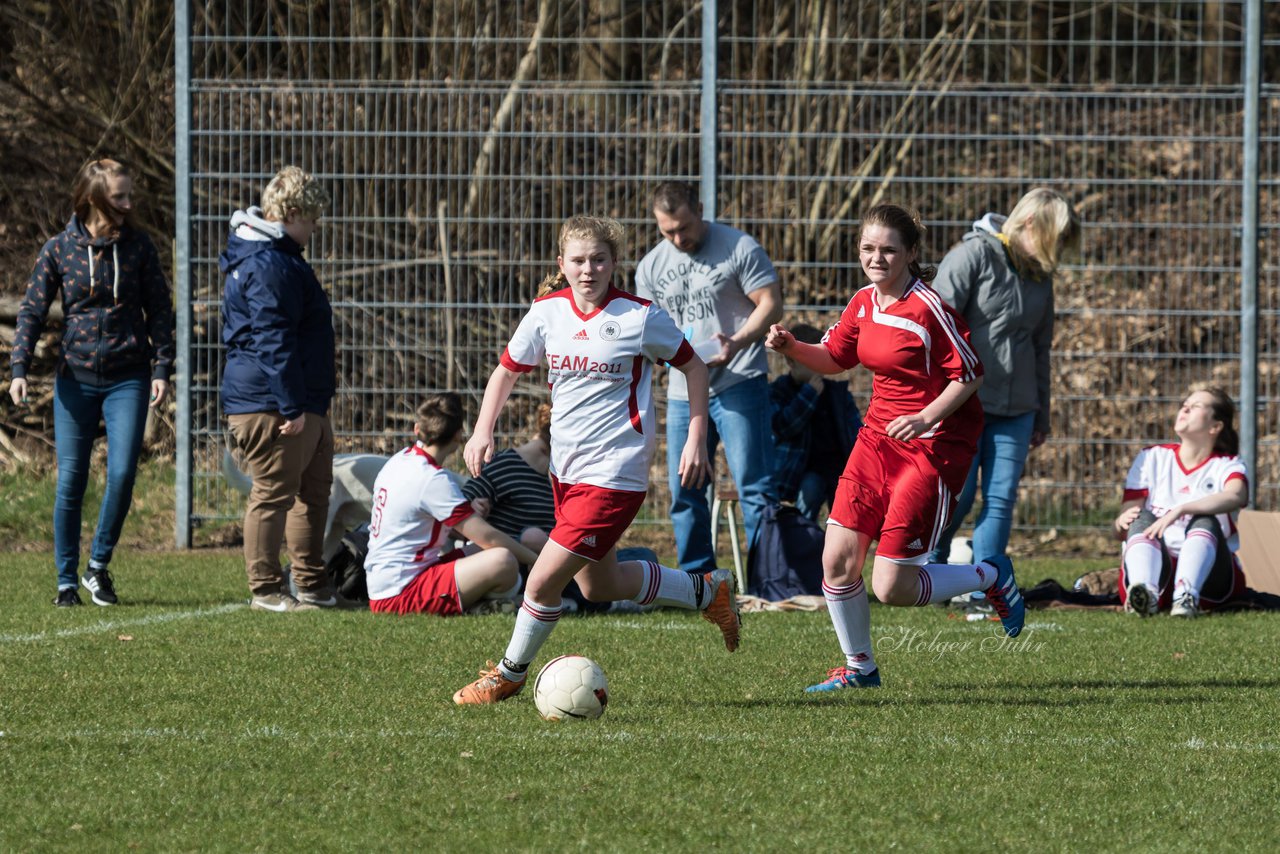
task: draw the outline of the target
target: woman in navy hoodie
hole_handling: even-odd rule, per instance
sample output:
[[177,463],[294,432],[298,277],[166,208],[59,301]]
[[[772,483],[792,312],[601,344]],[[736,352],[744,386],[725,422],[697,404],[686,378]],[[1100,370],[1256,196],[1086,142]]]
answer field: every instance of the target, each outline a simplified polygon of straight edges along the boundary
[[[72,192],[74,212],[64,231],[43,245],[19,312],[11,363],[13,377],[9,393],[17,406],[28,403],[27,371],[54,298],[60,290],[65,322],[54,386],[54,427],[58,472],[54,511],[54,547],[59,591],[53,603],[61,608],[82,604],[76,588],[82,582],[97,605],[114,605],[118,601],[109,565],[130,505],[148,406],[157,407],[167,398],[174,359],[174,314],[170,289],[151,239],[132,224],[131,179],[124,165],[108,158],[86,162],[75,179]],[[83,500],[88,480],[90,457],[100,418],[105,423],[108,444],[106,485],[86,573],[77,581]]]
[[[325,190],[300,168],[290,165],[279,171],[262,192],[262,207],[235,212],[231,224],[233,230],[219,263],[225,279],[221,320],[226,359],[222,380],[222,405],[246,469],[253,479],[244,519],[244,551],[253,609],[280,612],[337,606],[338,601],[327,580],[323,559],[323,539],[331,485],[334,439],[327,413],[335,391],[335,340],[330,302],[302,252],[330,200]],[[294,599],[285,583],[279,558],[282,542],[287,548],[299,596]]]

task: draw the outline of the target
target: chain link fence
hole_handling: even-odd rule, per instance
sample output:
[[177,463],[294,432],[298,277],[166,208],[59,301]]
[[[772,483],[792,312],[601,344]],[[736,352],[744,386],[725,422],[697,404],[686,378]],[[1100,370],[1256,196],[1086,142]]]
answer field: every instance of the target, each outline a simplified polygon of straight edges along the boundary
[[[929,228],[926,260],[936,262],[983,212],[1006,212],[1029,187],[1051,185],[1075,200],[1086,222],[1084,250],[1059,275],[1052,438],[1029,460],[1019,510],[1020,526],[1088,529],[1111,519],[1128,464],[1138,447],[1171,436],[1172,405],[1193,381],[1212,380],[1236,395],[1241,384],[1241,212],[1247,190],[1243,177],[1245,2],[871,0],[709,3],[692,0],[336,0],[323,8],[298,0],[190,5],[179,12],[179,140],[180,282],[187,295],[180,437],[179,542],[204,521],[238,517],[242,506],[221,480],[219,255],[233,210],[256,202],[263,183],[282,165],[295,162],[322,178],[335,200],[308,252],[335,305],[340,389],[332,413],[341,451],[390,452],[407,442],[412,412],[424,393],[454,388],[477,406],[489,371],[554,257],[558,224],[571,213],[607,213],[630,226],[627,273],[658,237],[646,206],[652,185],[671,177],[705,181],[718,217],[756,235],[779,268],[790,318],[830,324],[862,280],[854,247],[858,213],[880,199],[920,209]],[[1262,233],[1258,288],[1259,507],[1277,504],[1277,257],[1269,237],[1280,218],[1276,176],[1280,149],[1280,9],[1264,9],[1259,192]],[[509,439],[526,433],[546,385],[524,381],[499,425]],[[665,520],[666,474],[659,453],[644,522]],[[870,387],[864,371],[850,380],[862,406]],[[704,43],[703,15],[715,11],[715,44]],[[703,150],[713,152],[714,175],[700,164]]]

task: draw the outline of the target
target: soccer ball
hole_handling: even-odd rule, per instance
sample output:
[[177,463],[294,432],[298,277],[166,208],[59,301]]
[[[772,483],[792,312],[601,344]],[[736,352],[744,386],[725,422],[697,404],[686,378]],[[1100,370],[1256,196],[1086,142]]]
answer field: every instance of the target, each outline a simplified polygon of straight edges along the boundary
[[608,701],[608,685],[604,672],[596,663],[582,656],[564,655],[551,660],[540,671],[534,684],[534,696],[536,707],[543,718],[552,721],[599,718],[604,712]]

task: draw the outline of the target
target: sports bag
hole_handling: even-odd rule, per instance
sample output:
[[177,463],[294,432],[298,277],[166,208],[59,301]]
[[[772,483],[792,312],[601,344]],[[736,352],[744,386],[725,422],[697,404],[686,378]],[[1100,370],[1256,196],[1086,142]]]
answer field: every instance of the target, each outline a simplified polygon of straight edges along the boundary
[[799,595],[822,595],[822,557],[824,538],[824,530],[791,505],[770,505],[762,513],[756,544],[751,548],[748,558],[748,593],[770,601],[781,601]]
[[339,596],[351,601],[368,603],[369,599],[364,562],[368,552],[368,545],[370,533],[368,524],[363,524],[346,532],[342,540],[342,547],[325,565],[333,588]]

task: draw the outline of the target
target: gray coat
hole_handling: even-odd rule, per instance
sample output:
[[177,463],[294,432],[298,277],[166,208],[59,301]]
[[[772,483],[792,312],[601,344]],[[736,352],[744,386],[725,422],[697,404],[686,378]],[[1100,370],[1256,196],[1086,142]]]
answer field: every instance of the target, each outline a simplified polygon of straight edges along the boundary
[[1048,435],[1050,424],[1050,353],[1054,322],[1054,301],[1051,276],[1039,281],[1023,277],[1013,267],[1002,242],[995,235],[1005,219],[988,213],[941,261],[932,287],[966,319],[971,331],[971,340],[984,365],[985,375],[978,395],[986,413],[1010,417],[1035,411],[1034,429]]

